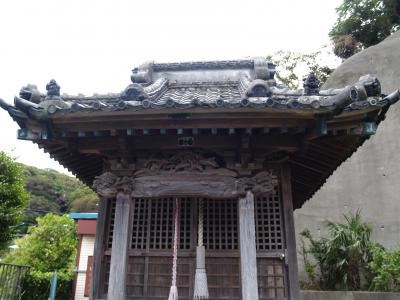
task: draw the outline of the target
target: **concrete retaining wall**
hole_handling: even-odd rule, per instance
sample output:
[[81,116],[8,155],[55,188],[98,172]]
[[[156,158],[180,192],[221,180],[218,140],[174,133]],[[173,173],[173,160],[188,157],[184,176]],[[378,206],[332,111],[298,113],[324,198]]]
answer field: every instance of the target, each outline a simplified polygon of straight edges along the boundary
[[301,291],[301,300],[400,300],[400,293],[388,293],[362,292],[340,291]]
[[[361,209],[362,218],[373,225],[372,239],[382,244],[388,248],[393,248],[400,243],[400,137],[400,103],[396,103],[389,110],[384,121],[380,125],[375,136],[366,141],[353,155],[337,169],[324,185],[302,208],[295,211],[295,222],[297,238],[299,232],[305,228],[309,228],[314,236],[318,238],[326,235],[325,220],[344,222],[343,214]],[[360,76],[368,73],[377,75],[382,85],[382,92],[388,94],[400,88],[400,30],[380,44],[371,47],[351,57],[338,67],[325,84],[324,88],[340,87],[356,82]],[[305,276],[302,265],[302,259],[299,255],[299,266],[301,279],[305,280]]]

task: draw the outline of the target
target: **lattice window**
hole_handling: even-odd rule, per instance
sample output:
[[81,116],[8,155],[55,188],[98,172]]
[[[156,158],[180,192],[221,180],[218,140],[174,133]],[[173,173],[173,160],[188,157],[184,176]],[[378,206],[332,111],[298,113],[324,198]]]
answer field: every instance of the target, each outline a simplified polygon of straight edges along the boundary
[[112,247],[113,234],[114,228],[115,212],[116,204],[116,200],[114,199],[110,199],[110,215],[108,219],[109,220],[108,227],[106,245],[108,249],[111,249]]
[[285,269],[284,262],[279,259],[275,258],[258,258],[257,261],[258,271],[257,269],[258,278],[258,282],[259,296],[260,300],[269,299],[282,299],[286,296],[285,283]]
[[[163,249],[172,249],[173,237],[174,207],[175,197],[166,197],[164,198],[154,198],[150,199],[138,198],[133,198],[133,207],[131,249]],[[204,243],[207,249],[214,250],[238,250],[238,232],[237,199],[204,199]],[[180,242],[180,249],[191,250],[196,242],[197,234],[195,231],[197,218],[194,212],[198,199],[186,197],[180,199],[180,226],[179,230]],[[107,248],[111,250],[114,225],[116,200],[112,199],[111,205],[107,236]]]
[[[147,199],[137,198],[133,199],[133,212],[131,249],[142,249],[159,250],[172,249],[174,229],[174,216],[175,198],[171,197],[157,198]],[[192,230],[191,232],[193,218],[191,208],[191,198],[180,198],[180,213],[179,217],[180,223],[179,233],[180,239],[180,249],[191,249]]]
[[274,194],[267,196],[258,196],[255,200],[255,214],[256,236],[256,242],[257,250],[275,251],[284,249],[283,223],[281,207],[280,192],[277,187]]
[[182,198],[180,202],[180,229],[179,233],[180,239],[180,249],[187,249],[185,250],[191,249],[191,240],[193,233],[194,233],[192,229],[193,225],[192,222],[194,218],[194,216],[192,213],[191,206],[197,205],[196,204],[196,199],[184,198]]
[[207,250],[238,250],[238,224],[237,203],[237,199],[204,199],[204,244]]
[[132,202],[134,212],[132,224],[132,231],[131,248],[136,249],[145,249],[147,245],[147,226],[148,204],[145,199],[133,199],[133,204]]
[[174,224],[173,225],[174,199],[172,198],[160,198],[156,199],[145,200],[150,208],[150,217],[149,221],[150,225],[149,234],[150,238],[149,243],[150,243],[149,248],[152,249],[171,249],[173,236]]

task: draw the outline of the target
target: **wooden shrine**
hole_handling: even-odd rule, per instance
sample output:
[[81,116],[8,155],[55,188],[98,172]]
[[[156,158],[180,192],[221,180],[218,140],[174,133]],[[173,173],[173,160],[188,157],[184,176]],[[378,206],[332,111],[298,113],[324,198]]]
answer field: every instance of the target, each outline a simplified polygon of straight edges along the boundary
[[293,212],[315,193],[334,170],[373,134],[390,106],[400,98],[399,90],[388,96],[381,95],[379,80],[368,74],[352,85],[336,90],[319,90],[319,82],[312,73],[304,80],[304,90],[294,91],[274,82],[275,66],[262,58],[246,60],[179,63],[147,63],[133,70],[130,84],[120,93],[89,96],[60,94],[60,86],[53,80],[48,83],[46,94],[41,94],[33,84],[23,87],[13,106],[0,99],[0,104],[20,126],[18,137],[35,143],[79,178],[98,192],[100,199],[90,299],[167,299],[172,285],[176,284],[180,299],[202,299],[195,293],[198,270],[207,279],[209,299],[241,299],[246,300],[299,299],[299,290]]

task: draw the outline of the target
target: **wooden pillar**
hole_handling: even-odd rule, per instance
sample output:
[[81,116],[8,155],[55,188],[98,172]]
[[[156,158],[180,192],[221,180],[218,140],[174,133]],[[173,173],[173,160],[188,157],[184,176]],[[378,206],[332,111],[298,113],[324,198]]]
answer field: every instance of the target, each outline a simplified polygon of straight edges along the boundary
[[282,188],[283,212],[285,223],[286,247],[286,260],[288,267],[288,281],[289,287],[288,291],[290,300],[300,300],[300,290],[298,278],[298,271],[297,256],[296,245],[295,230],[293,214],[292,192],[291,183],[291,178],[290,169],[288,165],[284,165],[282,168],[281,178]]
[[116,200],[116,204],[114,225],[111,258],[109,281],[108,296],[108,300],[126,300],[126,284],[129,241],[130,209],[131,203],[130,196],[123,193],[118,193]]
[[96,228],[96,232],[94,248],[93,260],[92,271],[91,284],[90,295],[89,299],[94,300],[101,299],[102,297],[101,281],[102,263],[104,254],[104,250],[106,229],[106,220],[108,203],[108,199],[103,197],[99,197],[99,209],[97,219]]
[[256,251],[255,229],[254,206],[254,196],[251,191],[247,191],[246,196],[239,199],[239,227],[240,249],[240,261],[242,296],[242,300],[258,300],[257,264]]

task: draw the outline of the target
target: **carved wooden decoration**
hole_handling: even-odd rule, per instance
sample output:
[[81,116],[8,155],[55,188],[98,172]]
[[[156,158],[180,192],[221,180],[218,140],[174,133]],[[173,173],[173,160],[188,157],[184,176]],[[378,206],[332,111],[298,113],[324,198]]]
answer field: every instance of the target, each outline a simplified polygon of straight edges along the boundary
[[123,191],[126,193],[133,193],[135,197],[152,197],[172,195],[199,195],[207,197],[215,197],[219,198],[226,197],[244,196],[248,190],[255,194],[268,194],[273,192],[278,183],[277,177],[270,171],[263,171],[248,177],[239,177],[236,171],[219,166],[215,158],[205,158],[199,154],[188,152],[182,152],[167,158],[156,159],[152,158],[146,161],[141,169],[135,172],[133,176],[129,177],[125,176],[118,176],[110,172],[106,172],[99,176],[94,181],[93,187],[101,196],[114,197],[118,191]]

